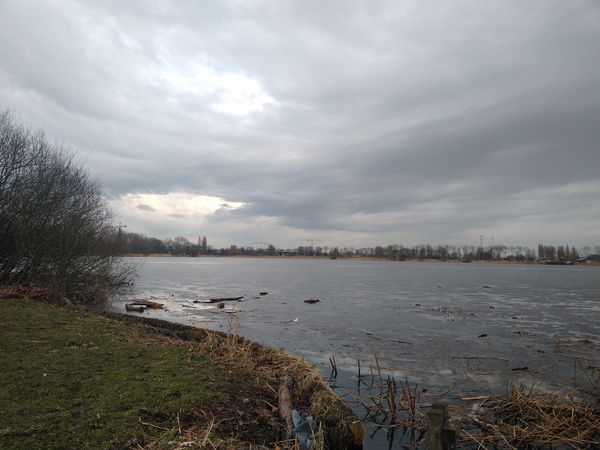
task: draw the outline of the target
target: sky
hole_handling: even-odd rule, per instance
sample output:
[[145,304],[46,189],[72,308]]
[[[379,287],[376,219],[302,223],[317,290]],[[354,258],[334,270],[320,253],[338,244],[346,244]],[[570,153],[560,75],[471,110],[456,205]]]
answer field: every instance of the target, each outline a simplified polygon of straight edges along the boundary
[[461,244],[498,243],[535,246],[539,243],[600,245],[600,0],[563,0],[229,1],[144,1],[0,0],[0,110],[11,109],[18,121],[34,129],[43,129],[50,140],[75,151],[89,172],[100,181],[116,221],[128,226],[126,230],[163,238],[182,235],[194,241],[203,234],[214,247],[264,242],[288,249],[306,244],[356,247],[393,244]]

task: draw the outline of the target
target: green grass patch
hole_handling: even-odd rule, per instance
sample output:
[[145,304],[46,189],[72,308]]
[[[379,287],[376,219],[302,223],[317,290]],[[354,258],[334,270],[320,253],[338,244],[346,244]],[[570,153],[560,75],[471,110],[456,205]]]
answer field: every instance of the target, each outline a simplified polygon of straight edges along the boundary
[[133,442],[168,442],[176,439],[174,433],[140,423],[140,419],[170,430],[175,426],[178,413],[184,415],[227,401],[228,394],[220,390],[215,382],[216,365],[207,357],[190,351],[189,345],[158,336],[146,329],[74,308],[61,308],[29,300],[0,300],[0,449],[41,448],[122,448]]

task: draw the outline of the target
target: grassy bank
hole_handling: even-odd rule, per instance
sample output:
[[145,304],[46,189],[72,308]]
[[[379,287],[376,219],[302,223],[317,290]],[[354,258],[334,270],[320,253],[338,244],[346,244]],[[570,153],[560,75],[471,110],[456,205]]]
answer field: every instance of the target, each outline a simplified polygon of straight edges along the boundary
[[321,424],[320,443],[351,445],[351,439],[336,434],[354,420],[314,371],[303,362],[277,350],[269,350],[239,338],[158,321],[145,322],[132,318],[102,315],[74,307],[58,307],[26,299],[0,300],[0,448],[205,448],[247,448],[251,445],[273,448],[284,434],[284,426],[276,407],[278,381],[284,373],[291,373],[297,382],[294,392],[294,406],[312,413]]

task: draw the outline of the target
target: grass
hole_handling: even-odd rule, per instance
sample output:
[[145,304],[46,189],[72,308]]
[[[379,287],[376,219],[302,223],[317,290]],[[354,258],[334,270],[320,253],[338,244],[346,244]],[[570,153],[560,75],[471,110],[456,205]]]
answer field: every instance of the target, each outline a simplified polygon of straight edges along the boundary
[[277,349],[268,349],[237,336],[238,317],[232,318],[231,331],[228,335],[157,320],[97,313],[75,306],[55,306],[25,298],[5,299],[0,296],[0,449],[119,449],[123,448],[166,449],[201,448],[275,448],[284,434],[284,424],[277,409],[277,386],[283,374],[291,374],[295,381],[293,396],[294,408],[312,413],[322,430],[319,448],[352,448],[362,442],[362,431],[357,420],[315,371],[303,361]]
[[60,308],[34,301],[21,299],[0,301],[0,423],[0,448],[117,448],[178,440],[171,431],[177,421],[203,410],[217,409],[231,398],[222,381],[217,379],[217,367],[206,356],[191,352],[189,346],[159,336],[141,327],[132,327],[111,319],[73,308]]

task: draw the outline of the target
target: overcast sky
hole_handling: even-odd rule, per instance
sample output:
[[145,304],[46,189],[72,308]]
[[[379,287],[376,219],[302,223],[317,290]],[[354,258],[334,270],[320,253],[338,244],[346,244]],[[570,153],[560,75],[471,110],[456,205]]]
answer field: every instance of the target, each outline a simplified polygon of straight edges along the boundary
[[193,240],[204,234],[215,247],[264,241],[283,247],[297,247],[312,239],[316,245],[365,246],[380,244],[478,244],[481,233],[488,242],[534,245],[542,242],[600,245],[600,0],[308,1],[61,1],[0,0],[0,109],[11,109],[22,124],[46,131],[49,138],[77,150],[78,157],[101,183],[117,219],[133,230],[162,238],[183,235]]

